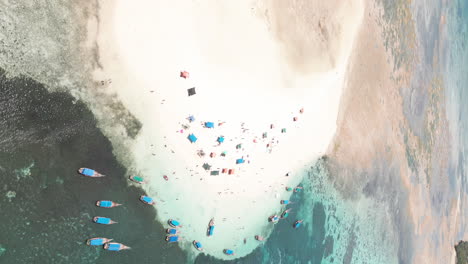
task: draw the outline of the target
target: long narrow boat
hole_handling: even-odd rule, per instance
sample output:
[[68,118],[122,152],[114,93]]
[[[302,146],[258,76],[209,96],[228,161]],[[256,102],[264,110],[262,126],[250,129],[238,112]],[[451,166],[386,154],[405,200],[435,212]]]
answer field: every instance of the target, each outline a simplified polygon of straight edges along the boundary
[[154,205],[156,202],[150,197],[143,195],[141,196],[140,197],[140,201],[141,201],[146,204],[150,205]]
[[234,255],[234,251],[230,249],[224,249],[223,252],[227,255]]
[[112,201],[106,200],[100,200],[96,202],[96,206],[104,208],[111,208],[119,206],[123,205],[122,204],[116,203]]
[[100,224],[110,225],[111,224],[116,224],[117,222],[112,220],[112,219],[105,217],[97,216],[93,218],[93,222]]
[[212,218],[209,223],[207,230],[207,236],[212,236],[214,233],[214,227],[215,229],[214,222],[214,218]]
[[100,237],[95,237],[97,238],[91,238],[87,240],[86,244],[92,246],[100,246],[113,240],[113,239],[104,238]]
[[171,219],[170,220],[169,218],[168,223],[170,226],[175,228],[176,227],[182,227],[178,221]]
[[177,229],[173,228],[168,228],[167,230],[166,228],[166,233],[172,235],[178,234],[179,232]]
[[118,251],[131,249],[131,248],[127,246],[120,243],[114,242],[109,242],[111,243],[107,243],[104,245],[104,249],[111,251]]
[[144,184],[145,182],[143,178],[138,176],[130,176],[129,179],[134,182],[141,184]]
[[200,251],[203,251],[203,248],[201,243],[195,240],[192,242],[195,248]]
[[171,243],[178,242],[179,240],[179,236],[175,236],[175,235],[173,236],[166,236],[165,240],[169,243]]
[[78,171],[81,175],[89,177],[103,177],[106,175],[101,174],[98,172],[92,169],[86,168],[80,168]]

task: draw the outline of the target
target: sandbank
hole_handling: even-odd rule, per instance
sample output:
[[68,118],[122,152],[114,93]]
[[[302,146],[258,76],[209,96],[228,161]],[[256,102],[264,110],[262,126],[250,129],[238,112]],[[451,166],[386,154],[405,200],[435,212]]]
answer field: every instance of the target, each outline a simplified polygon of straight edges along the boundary
[[[121,157],[130,157],[133,162],[132,169],[148,180],[144,190],[157,201],[158,219],[164,223],[170,218],[179,220],[182,225],[180,246],[195,251],[190,244],[193,239],[203,244],[206,253],[219,258],[232,258],[223,254],[222,249],[234,249],[237,258],[248,254],[260,243],[252,238],[257,234],[267,237],[273,224],[268,222],[268,217],[285,209],[280,200],[289,198],[292,193],[285,190],[286,186],[294,187],[300,182],[303,168],[325,153],[335,131],[342,88],[346,80],[347,61],[362,19],[362,2],[319,4],[315,10],[296,7],[298,12],[333,13],[328,22],[321,17],[322,24],[310,22],[310,28],[301,28],[304,34],[320,34],[328,23],[335,23],[328,30],[326,39],[315,41],[327,41],[334,47],[323,51],[327,56],[306,59],[313,65],[309,69],[304,62],[298,71],[297,56],[292,60],[288,54],[289,44],[279,35],[276,20],[283,10],[267,1],[140,1],[101,2],[98,33],[99,54],[103,67],[95,72],[96,79],[112,81],[106,89],[108,94],[115,94],[127,109],[143,124],[137,136],[128,143],[126,153],[115,153]],[[213,176],[201,166],[205,163],[211,164],[211,170],[234,169],[234,174]],[[215,219],[216,227],[214,236],[206,237],[206,228],[211,217]],[[191,144],[187,138],[192,132],[199,139]],[[189,79],[180,78],[179,73],[185,70],[190,73]],[[188,97],[187,88],[196,87],[196,94]],[[203,122],[213,122],[216,126],[210,129],[203,127]],[[226,139],[221,145],[216,142],[220,135]],[[245,158],[245,164],[235,164],[238,158]],[[109,128],[106,133],[125,133]],[[195,117],[194,123],[186,120],[191,114]],[[207,154],[203,157],[197,155],[199,149]],[[325,45],[317,45],[315,49],[321,49]],[[167,175],[169,180],[165,181],[162,175]],[[280,131],[286,127],[286,134]],[[220,156],[226,150],[226,157]],[[313,55],[322,51],[314,50]]]

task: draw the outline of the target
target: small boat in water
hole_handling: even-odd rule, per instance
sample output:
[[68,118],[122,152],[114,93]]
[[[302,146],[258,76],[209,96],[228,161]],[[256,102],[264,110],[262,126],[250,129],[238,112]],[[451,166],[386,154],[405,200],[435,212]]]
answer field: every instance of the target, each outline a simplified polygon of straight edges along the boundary
[[211,236],[213,235],[215,226],[214,225],[214,218],[212,218],[209,223],[207,230],[207,236]]
[[134,182],[141,184],[145,183],[144,179],[142,177],[136,176],[130,176],[129,179]]
[[100,246],[113,240],[114,239],[111,239],[98,237],[96,238],[91,238],[87,240],[86,244],[92,246]]
[[166,233],[172,235],[178,234],[179,232],[177,229],[173,228],[168,228],[167,230],[166,228]]
[[127,246],[120,243],[114,242],[109,242],[111,243],[107,243],[104,245],[104,249],[111,251],[119,251],[124,250],[131,249],[131,248]]
[[289,211],[292,209],[288,209],[286,210],[281,214],[281,218],[287,218],[289,214]]
[[103,224],[108,225],[117,223],[117,222],[112,220],[112,219],[105,217],[97,216],[93,218],[93,222],[100,224]]
[[289,200],[281,200],[280,202],[281,204],[285,204],[286,205],[290,203]]
[[281,219],[276,215],[273,215],[269,217],[269,221],[274,223],[277,222],[279,221],[277,220]]
[[120,204],[107,200],[101,200],[96,202],[96,206],[104,208],[111,208],[123,205],[121,204]]
[[151,198],[147,196],[143,195],[141,196],[140,197],[140,201],[141,201],[146,204],[150,205],[154,205],[155,203],[155,201]]
[[169,243],[171,243],[178,242],[179,240],[179,236],[166,236],[165,240]]
[[234,251],[230,249],[225,249],[223,250],[224,254],[229,255],[234,255]]
[[101,174],[94,170],[87,168],[80,168],[78,171],[80,174],[85,176],[92,177],[103,177],[106,175]]
[[175,228],[176,227],[182,227],[178,221],[171,219],[170,220],[169,218],[168,223],[170,226]]
[[203,251],[202,244],[199,242],[195,240],[192,242],[195,248],[200,251]]
[[298,220],[293,224],[293,228],[297,229],[298,228],[299,228],[303,221],[304,220]]
[[261,235],[256,235],[255,238],[257,241],[264,241],[264,237],[260,236]]

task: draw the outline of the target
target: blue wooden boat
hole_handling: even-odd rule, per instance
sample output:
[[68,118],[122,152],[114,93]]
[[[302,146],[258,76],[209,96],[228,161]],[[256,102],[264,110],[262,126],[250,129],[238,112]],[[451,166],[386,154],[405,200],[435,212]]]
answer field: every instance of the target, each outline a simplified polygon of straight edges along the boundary
[[108,225],[117,223],[117,222],[112,220],[112,219],[105,217],[97,216],[93,218],[93,222],[100,224],[103,224]]
[[92,169],[86,168],[80,168],[78,171],[81,175],[89,177],[103,177],[106,175],[101,174],[96,171]]
[[154,205],[155,203],[155,201],[151,198],[147,196],[143,195],[141,196],[140,197],[140,201],[141,201],[146,204],[150,205]]
[[179,240],[179,236],[166,236],[165,240],[169,243],[171,243],[178,242]]
[[104,208],[111,208],[123,205],[121,204],[120,204],[107,200],[100,200],[96,202],[96,206]]
[[120,243],[114,242],[109,242],[111,243],[107,243],[104,245],[104,249],[111,251],[119,251],[124,250],[131,249],[131,248],[127,246]]
[[176,227],[182,227],[178,221],[171,219],[170,220],[169,218],[168,223],[170,226],[175,228]]
[[86,244],[92,246],[100,246],[113,240],[113,239],[104,238],[100,237],[95,237],[97,238],[91,238],[87,240]]
[[224,249],[223,252],[227,255],[234,255],[234,251],[230,249]]
[[203,248],[201,243],[195,240],[192,242],[195,248],[200,251],[203,251]]
[[166,233],[172,235],[178,234],[179,232],[177,229],[173,228],[168,228],[167,230],[166,228]]

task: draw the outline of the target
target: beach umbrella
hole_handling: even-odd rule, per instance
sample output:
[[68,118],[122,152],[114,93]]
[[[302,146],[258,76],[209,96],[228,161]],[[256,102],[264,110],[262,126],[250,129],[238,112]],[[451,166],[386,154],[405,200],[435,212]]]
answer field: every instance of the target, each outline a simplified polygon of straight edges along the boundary
[[180,73],[180,77],[184,78],[185,79],[189,78],[189,74],[190,76],[189,72],[185,71],[181,71]]
[[197,137],[193,134],[190,134],[188,137],[188,138],[191,143],[195,143],[197,141]]
[[217,141],[220,143],[223,143],[224,141],[224,136],[219,136],[221,137],[218,137]]
[[211,165],[207,164],[209,163],[204,163],[202,167],[206,170],[210,170],[211,169]]
[[188,91],[188,96],[191,96],[196,94],[195,87],[191,87],[193,88],[190,88],[186,91]]
[[205,122],[204,124],[206,128],[214,128],[214,123],[212,122]]

